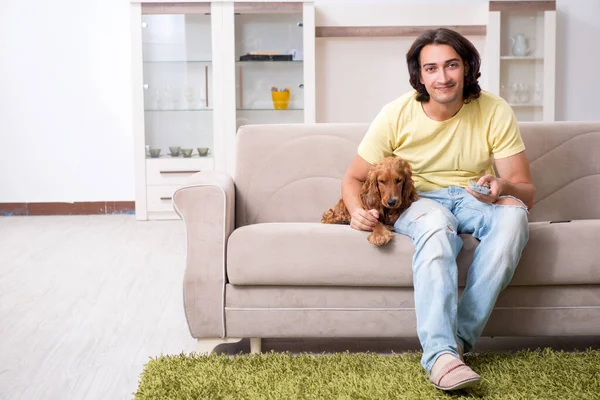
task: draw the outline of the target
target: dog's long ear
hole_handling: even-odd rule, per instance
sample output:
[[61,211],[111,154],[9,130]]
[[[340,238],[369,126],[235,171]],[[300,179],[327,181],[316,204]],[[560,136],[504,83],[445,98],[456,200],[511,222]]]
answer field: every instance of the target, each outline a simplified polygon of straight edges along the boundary
[[412,170],[408,162],[404,161],[403,169],[404,181],[402,192],[402,210],[407,209],[414,201],[418,200],[418,195],[413,182],[412,177]]
[[377,172],[375,171],[377,167],[372,167],[369,171],[367,178],[360,191],[360,199],[367,210],[373,209],[378,209],[377,205],[381,200],[381,196],[379,193],[379,188],[377,185]]
[[366,209],[375,209],[379,211],[380,215],[382,214],[381,197],[378,187],[377,177],[376,166],[371,168],[369,172],[366,180],[361,189],[360,198],[363,204]]

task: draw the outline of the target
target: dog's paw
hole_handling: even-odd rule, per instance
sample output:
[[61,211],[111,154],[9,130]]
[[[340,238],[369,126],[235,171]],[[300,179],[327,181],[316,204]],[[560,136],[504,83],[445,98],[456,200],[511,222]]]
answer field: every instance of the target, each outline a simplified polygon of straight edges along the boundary
[[379,247],[379,246],[383,246],[391,241],[393,237],[393,233],[388,230],[386,230],[381,232],[375,233],[376,232],[371,233],[368,237],[368,241],[372,244]]

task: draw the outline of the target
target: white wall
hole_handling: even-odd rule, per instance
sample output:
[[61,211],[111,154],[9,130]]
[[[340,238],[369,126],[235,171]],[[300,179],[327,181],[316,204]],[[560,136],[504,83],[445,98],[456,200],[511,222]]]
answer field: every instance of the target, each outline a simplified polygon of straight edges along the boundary
[[[316,100],[317,122],[370,122],[383,105],[412,89],[406,65],[406,54],[416,37],[372,38],[332,38],[328,37],[316,39]],[[466,7],[462,1],[460,6],[447,2],[443,4],[426,4],[433,2],[385,1],[380,0],[370,2],[360,1],[344,2],[342,7],[340,1],[319,1],[316,13],[316,26],[392,26],[396,25],[405,26],[484,25],[488,23],[489,15],[487,1],[472,1]],[[484,58],[485,37],[468,37],[478,49]],[[369,12],[374,6],[378,9],[377,13]]]
[[600,91],[600,77],[598,72],[600,63],[600,0],[557,0],[557,58],[556,73],[557,77],[556,96],[556,120],[600,120],[600,102],[598,98]]
[[[0,5],[0,121],[0,202],[109,201],[134,200],[134,181],[130,102],[129,7],[128,0],[27,0],[4,2]],[[595,41],[600,35],[600,0],[558,0],[557,83],[557,120],[600,120],[600,108],[596,99],[600,89],[600,82],[595,71],[600,63],[600,52]],[[338,0],[316,0],[316,6],[339,3],[341,7],[349,2]],[[483,0],[455,0],[457,4],[482,4]],[[425,1],[397,0],[407,4]],[[442,1],[426,1],[433,5]]]
[[0,5],[0,141],[2,147],[0,158],[0,202],[109,201],[125,201],[134,199],[133,142],[131,127],[129,28],[129,3],[125,0],[63,0],[59,1],[28,0],[4,2]]
[[[317,122],[370,122],[384,105],[412,89],[406,64],[406,54],[416,37],[402,37],[400,38],[322,38],[316,40],[316,112]],[[485,60],[485,37],[468,37]],[[482,81],[482,88],[487,87]]]

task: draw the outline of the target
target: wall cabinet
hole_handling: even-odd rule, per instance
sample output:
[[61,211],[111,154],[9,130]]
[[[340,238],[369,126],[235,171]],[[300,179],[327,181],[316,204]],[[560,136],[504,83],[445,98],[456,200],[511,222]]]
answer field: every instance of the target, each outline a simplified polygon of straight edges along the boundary
[[490,65],[490,90],[506,99],[513,109],[519,121],[553,121],[555,117],[555,87],[556,43],[556,18],[555,3],[551,1],[538,2],[532,1],[525,2],[513,1],[490,1],[490,16],[487,35],[490,51],[489,59]]
[[314,5],[312,1],[296,2],[245,1],[147,2],[131,1],[132,92],[133,121],[136,181],[136,217],[141,220],[178,218],[172,208],[172,194],[190,175],[202,170],[221,170],[233,175],[235,170],[235,136],[238,128],[245,124],[261,124],[299,122],[314,123],[315,119]]

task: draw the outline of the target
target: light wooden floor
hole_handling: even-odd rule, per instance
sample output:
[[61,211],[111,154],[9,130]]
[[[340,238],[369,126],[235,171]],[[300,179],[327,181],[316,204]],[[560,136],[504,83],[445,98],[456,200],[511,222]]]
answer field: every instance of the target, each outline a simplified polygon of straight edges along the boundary
[[189,334],[182,309],[182,277],[184,265],[185,234],[182,221],[138,222],[130,215],[100,216],[7,217],[0,220],[0,399],[129,399],[137,388],[138,378],[143,366],[152,355],[194,351],[196,343]]
[[[175,354],[194,351],[197,345],[189,334],[182,309],[182,284],[185,238],[183,223],[179,221],[138,222],[130,214],[104,216],[0,217],[0,399],[21,400],[59,399],[63,400],[130,399],[137,388],[139,375],[149,358],[162,354]],[[416,339],[380,340],[281,340],[264,340],[263,350],[292,351],[372,351],[387,352],[419,349]],[[551,346],[557,348],[600,346],[600,338],[558,339],[535,339],[482,339],[477,349],[514,349],[524,347]],[[235,353],[242,349],[248,350],[250,344],[246,341],[238,345],[222,346],[219,351]]]

